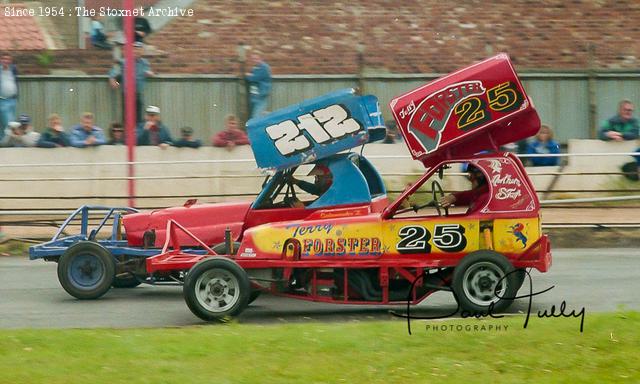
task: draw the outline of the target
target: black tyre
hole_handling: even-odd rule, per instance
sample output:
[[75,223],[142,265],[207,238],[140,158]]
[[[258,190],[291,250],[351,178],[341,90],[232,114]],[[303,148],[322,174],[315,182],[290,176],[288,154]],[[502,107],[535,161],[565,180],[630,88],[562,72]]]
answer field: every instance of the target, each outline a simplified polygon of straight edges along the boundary
[[519,268],[514,272],[513,273],[516,277],[516,281],[515,290],[516,294],[519,291],[523,284],[526,276],[526,272],[524,268]]
[[213,257],[202,261],[191,268],[185,280],[183,290],[185,301],[192,312],[201,319],[208,321],[224,321],[226,318],[240,314],[248,304],[251,292],[250,281],[245,271],[232,260],[221,257]]
[[132,275],[127,275],[129,276],[121,277],[115,277],[112,286],[115,288],[134,288],[141,284],[139,280],[134,276]]
[[261,294],[261,291],[259,290],[253,289],[250,294],[249,301],[248,299],[248,304],[250,304],[254,302]]
[[57,270],[58,278],[63,288],[71,295],[79,299],[95,299],[100,297],[106,293],[110,288],[114,280],[115,272],[115,261],[110,252],[100,245],[94,242],[80,242],[70,247],[59,259]]
[[483,250],[472,253],[463,258],[454,270],[452,288],[456,295],[461,309],[477,313],[487,313],[489,306],[493,304],[492,312],[496,313],[504,310],[510,306],[513,300],[501,299],[499,297],[511,298],[515,296],[519,287],[517,273],[508,274],[515,269],[510,262],[502,255],[496,252]]

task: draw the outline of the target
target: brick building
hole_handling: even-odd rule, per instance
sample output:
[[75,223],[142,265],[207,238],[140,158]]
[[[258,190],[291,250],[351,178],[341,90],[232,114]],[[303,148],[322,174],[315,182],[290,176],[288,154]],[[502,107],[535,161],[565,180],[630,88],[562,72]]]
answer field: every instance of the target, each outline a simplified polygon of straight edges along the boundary
[[[363,69],[370,73],[443,73],[498,52],[508,52],[519,70],[577,70],[590,68],[634,71],[640,67],[640,2],[631,0],[624,1],[550,0],[484,1],[468,0],[453,4],[432,0],[413,1],[357,0],[348,2],[336,1],[236,1],[196,0],[186,7],[194,10],[194,17],[175,17],[148,38],[155,69],[160,73],[205,74],[239,74],[238,47],[244,45],[259,47],[276,74],[331,74],[354,73],[358,71],[358,53],[362,52]],[[40,25],[46,35],[59,42],[51,52],[53,61],[44,67],[36,58],[44,49],[28,50],[13,49],[23,73],[46,73],[58,69],[72,69],[91,74],[104,74],[111,62],[110,55],[106,52],[89,49],[81,52],[57,20]],[[143,0],[144,5],[170,6],[179,2]],[[114,0],[86,0],[87,5],[120,4]],[[0,33],[4,24],[0,14]]]

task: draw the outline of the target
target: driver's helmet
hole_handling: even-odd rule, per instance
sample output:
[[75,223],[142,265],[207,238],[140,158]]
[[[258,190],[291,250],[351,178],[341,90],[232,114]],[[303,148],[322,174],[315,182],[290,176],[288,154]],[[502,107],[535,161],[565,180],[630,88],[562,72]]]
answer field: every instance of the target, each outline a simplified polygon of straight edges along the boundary
[[481,169],[474,165],[470,164],[469,165],[466,171],[470,174],[469,175],[470,180],[477,180],[478,184],[481,185],[487,182],[484,174]]
[[309,172],[308,176],[314,176],[316,177],[315,181],[316,185],[322,186],[325,190],[329,188],[332,183],[332,175],[330,169],[325,165],[320,164],[316,164],[313,169]]

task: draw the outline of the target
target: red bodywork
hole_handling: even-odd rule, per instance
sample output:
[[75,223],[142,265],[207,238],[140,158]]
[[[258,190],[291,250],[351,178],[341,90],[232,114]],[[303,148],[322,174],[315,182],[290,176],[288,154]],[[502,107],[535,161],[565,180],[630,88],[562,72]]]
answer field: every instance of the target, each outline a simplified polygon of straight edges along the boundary
[[[127,235],[128,245],[142,247],[144,232],[155,231],[155,238],[154,247],[160,247],[165,243],[167,221],[173,220],[185,227],[198,239],[211,246],[218,244],[224,241],[225,230],[229,227],[234,241],[240,241],[245,230],[261,224],[283,221],[301,220],[310,217],[322,217],[344,209],[360,212],[381,212],[388,204],[387,197],[374,199],[371,203],[338,207],[329,210],[325,209],[291,208],[265,209],[251,209],[252,202],[204,204],[195,204],[127,215],[123,217],[123,222]],[[198,242],[192,237],[178,231],[177,235],[182,246],[198,246]]]
[[421,160],[427,168],[447,158],[463,158],[490,149],[497,151],[500,145],[518,141],[534,135],[539,131],[540,121],[531,101],[526,94],[506,54],[500,54],[496,56],[453,73],[393,99],[390,103],[391,110],[414,159]]

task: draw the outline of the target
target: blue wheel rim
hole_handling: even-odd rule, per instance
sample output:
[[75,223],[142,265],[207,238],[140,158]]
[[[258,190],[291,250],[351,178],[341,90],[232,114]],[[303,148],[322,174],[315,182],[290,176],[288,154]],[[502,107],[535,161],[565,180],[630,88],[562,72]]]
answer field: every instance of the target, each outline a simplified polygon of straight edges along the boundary
[[68,273],[70,281],[76,288],[89,290],[97,287],[104,277],[106,268],[103,261],[98,256],[90,254],[81,254],[75,257],[74,257],[69,266]]

